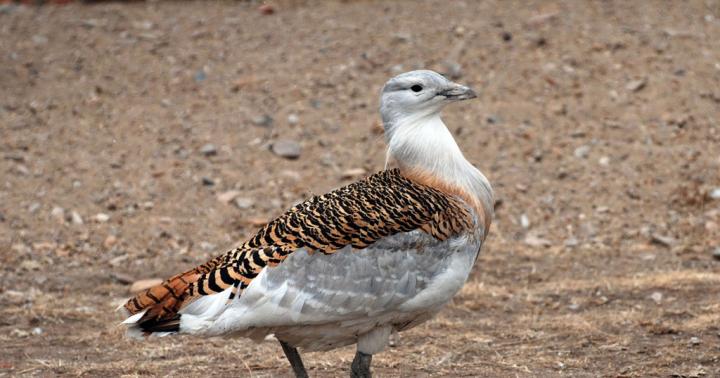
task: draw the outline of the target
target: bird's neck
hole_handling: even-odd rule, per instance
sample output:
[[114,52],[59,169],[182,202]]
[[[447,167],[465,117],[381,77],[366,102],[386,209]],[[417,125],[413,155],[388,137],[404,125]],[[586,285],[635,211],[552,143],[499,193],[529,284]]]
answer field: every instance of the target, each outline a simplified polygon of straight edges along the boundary
[[453,137],[441,119],[439,112],[434,114],[403,118],[390,123],[386,122],[385,128],[388,147],[388,160],[396,162],[403,175],[417,182],[434,187],[450,194],[458,196],[466,201],[472,206],[487,228],[491,220],[493,211],[493,194],[491,186],[486,177],[465,158]]

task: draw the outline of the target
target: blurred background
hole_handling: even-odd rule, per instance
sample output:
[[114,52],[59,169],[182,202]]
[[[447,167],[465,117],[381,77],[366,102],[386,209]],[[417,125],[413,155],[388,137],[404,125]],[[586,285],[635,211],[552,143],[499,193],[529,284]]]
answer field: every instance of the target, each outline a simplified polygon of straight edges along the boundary
[[[496,219],[469,283],[436,319],[399,336],[395,346],[372,361],[377,376],[720,376],[720,1],[375,1],[177,2],[173,1],[2,3],[0,9],[0,376],[198,376],[210,374],[249,376],[289,376],[290,369],[276,343],[178,337],[142,342],[125,340],[115,308],[138,287],[201,263],[250,236],[257,227],[299,201],[383,169],[384,145],[377,109],[379,92],[386,79],[404,71],[429,67],[477,90],[481,98],[448,107],[443,116],[467,157],[487,175],[496,190]],[[305,359],[311,376],[344,376],[355,351],[350,347],[331,352],[308,354]]]

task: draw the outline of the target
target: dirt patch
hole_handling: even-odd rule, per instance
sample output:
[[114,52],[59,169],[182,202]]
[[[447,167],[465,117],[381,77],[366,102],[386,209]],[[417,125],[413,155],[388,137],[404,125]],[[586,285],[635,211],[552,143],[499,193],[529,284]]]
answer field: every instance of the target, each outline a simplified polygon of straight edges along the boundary
[[[488,175],[501,202],[490,236],[468,285],[436,319],[401,335],[397,346],[373,359],[378,376],[720,376],[720,263],[712,254],[720,245],[720,200],[714,199],[720,174],[720,2],[506,2],[368,2],[279,3],[272,14],[252,3],[192,2],[73,3],[63,6],[4,6],[0,11],[0,340],[0,375],[170,376],[235,375],[270,376],[291,374],[278,344],[176,336],[143,343],[124,340],[114,309],[127,295],[130,280],[170,275],[204,261],[251,234],[256,227],[299,200],[347,183],[356,175],[383,169],[384,150],[376,111],[380,86],[397,72],[424,67],[444,72],[480,90],[480,99],[448,108],[444,117],[468,158]],[[328,353],[309,353],[304,358],[312,376],[345,376],[354,350],[348,348]],[[291,161],[273,152],[271,147],[278,139],[290,144]]]

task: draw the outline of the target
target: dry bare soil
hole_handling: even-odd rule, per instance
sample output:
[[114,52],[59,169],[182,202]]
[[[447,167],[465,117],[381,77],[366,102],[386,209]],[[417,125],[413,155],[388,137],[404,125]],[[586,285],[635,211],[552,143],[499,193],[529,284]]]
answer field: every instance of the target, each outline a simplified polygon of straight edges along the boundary
[[[492,181],[499,201],[492,230],[468,284],[436,319],[400,335],[397,345],[373,360],[377,376],[720,376],[720,262],[712,254],[720,245],[720,202],[713,193],[720,185],[720,1],[516,1],[276,2],[274,14],[264,15],[253,2],[106,2],[57,6],[2,6],[0,16],[0,376],[230,376],[286,376],[291,373],[278,344],[175,336],[143,343],[124,339],[115,308],[127,295],[132,280],[167,276],[200,263],[251,235],[258,226],[296,202],[383,168],[384,146],[376,108],[381,85],[396,72],[432,67],[480,90],[481,98],[446,109],[445,119],[465,153]],[[305,357],[311,376],[345,376],[354,350],[350,347],[327,353],[306,353]],[[300,144],[300,158],[287,160],[269,150],[280,139]],[[224,204],[217,196],[237,189],[236,200]]]

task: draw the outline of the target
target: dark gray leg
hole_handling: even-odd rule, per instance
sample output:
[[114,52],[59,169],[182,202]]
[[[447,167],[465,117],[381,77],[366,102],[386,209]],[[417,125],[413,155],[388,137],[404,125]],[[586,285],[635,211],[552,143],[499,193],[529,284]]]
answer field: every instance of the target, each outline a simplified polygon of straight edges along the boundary
[[351,378],[371,378],[372,376],[370,371],[370,367],[372,359],[372,355],[357,351],[354,359],[351,366]]
[[301,358],[296,348],[291,346],[283,341],[280,341],[283,350],[295,374],[296,378],[308,378],[308,375],[306,371]]

